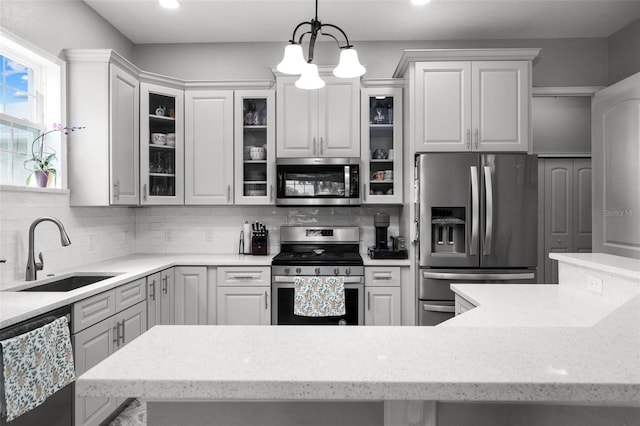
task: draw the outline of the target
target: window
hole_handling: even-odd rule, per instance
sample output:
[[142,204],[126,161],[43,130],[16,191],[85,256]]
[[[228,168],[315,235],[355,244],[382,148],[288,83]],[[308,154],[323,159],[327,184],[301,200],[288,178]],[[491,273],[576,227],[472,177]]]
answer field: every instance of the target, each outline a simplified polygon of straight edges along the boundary
[[[61,123],[61,66],[59,60],[41,52],[24,42],[18,42],[2,33],[0,39],[0,184],[5,184],[25,186],[27,176],[32,172],[25,168],[25,161],[32,157],[32,142],[41,134],[53,128],[53,123]],[[62,166],[65,154],[59,132],[53,132],[45,138],[46,152],[55,152],[56,158],[52,164],[58,172],[54,181],[50,182],[48,186],[63,187],[63,171]],[[31,186],[36,184],[32,178]]]

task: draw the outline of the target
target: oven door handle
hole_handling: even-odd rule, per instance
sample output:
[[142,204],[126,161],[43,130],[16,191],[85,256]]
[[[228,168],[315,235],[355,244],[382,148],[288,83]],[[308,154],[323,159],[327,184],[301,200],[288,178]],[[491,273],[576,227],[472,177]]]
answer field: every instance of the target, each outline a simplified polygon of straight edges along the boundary
[[[274,276],[272,279],[273,283],[294,283],[296,278],[295,276]],[[363,283],[363,276],[350,276],[348,277],[344,277],[344,284],[358,284]]]

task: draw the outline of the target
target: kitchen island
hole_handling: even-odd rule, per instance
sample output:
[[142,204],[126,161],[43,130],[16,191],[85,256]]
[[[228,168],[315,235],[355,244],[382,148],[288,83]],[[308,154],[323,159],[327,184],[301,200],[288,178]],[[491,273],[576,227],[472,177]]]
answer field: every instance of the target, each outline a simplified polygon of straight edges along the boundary
[[[558,404],[567,407],[569,418],[592,417],[592,408],[606,414],[607,423],[617,419],[640,419],[640,296],[636,290],[611,299],[563,285],[505,285],[497,286],[457,285],[453,290],[473,300],[479,307],[438,327],[323,327],[157,326],[81,376],[76,383],[77,393],[86,396],[138,397],[148,401],[149,425],[182,424],[237,424],[301,424],[300,416],[307,416],[308,424],[376,424],[385,425],[436,424],[436,404],[503,403],[510,415],[503,424],[509,424],[517,407],[547,407],[557,413]],[[338,412],[339,419],[327,417],[332,412]],[[562,424],[545,420],[537,424]],[[549,418],[546,410],[540,418]]]

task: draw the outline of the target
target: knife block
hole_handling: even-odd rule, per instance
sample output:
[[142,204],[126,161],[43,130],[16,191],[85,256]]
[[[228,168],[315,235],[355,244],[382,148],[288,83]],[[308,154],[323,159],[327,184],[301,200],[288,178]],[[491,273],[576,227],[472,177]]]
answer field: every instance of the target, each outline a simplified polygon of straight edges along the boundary
[[251,250],[251,254],[256,255],[268,255],[268,230],[263,232],[254,232],[252,236]]

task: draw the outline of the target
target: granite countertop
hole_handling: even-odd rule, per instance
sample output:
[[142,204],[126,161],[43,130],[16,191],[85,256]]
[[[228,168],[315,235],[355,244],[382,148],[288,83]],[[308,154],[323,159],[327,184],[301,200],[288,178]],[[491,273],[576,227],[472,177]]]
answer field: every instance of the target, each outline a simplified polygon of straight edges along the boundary
[[[0,329],[70,304],[137,279],[174,266],[270,266],[274,254],[263,256],[257,256],[237,254],[137,254],[104,261],[58,272],[55,277],[46,277],[29,282],[22,280],[0,284]],[[19,290],[47,283],[74,273],[103,275],[112,274],[117,276],[68,292],[19,292]],[[374,260],[362,253],[365,266],[409,266],[409,260]]]
[[76,388],[79,395],[92,396],[137,397],[162,400],[210,399],[219,400],[399,400],[556,402],[603,405],[640,405],[640,294],[630,295],[627,300],[613,305],[591,296],[553,286],[503,285],[498,293],[493,286],[482,286],[486,291],[477,290],[470,285],[456,285],[455,289],[480,306],[439,327],[402,327],[214,326],[156,326],[77,379]]
[[[232,254],[147,254],[138,254],[87,265],[58,273],[55,277],[49,277],[28,282],[23,280],[2,284],[0,288],[0,329],[89,297],[173,266],[270,266],[273,255],[259,256]],[[19,292],[18,290],[44,284],[73,273],[90,274],[115,274],[116,276],[78,289],[66,292]]]

